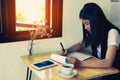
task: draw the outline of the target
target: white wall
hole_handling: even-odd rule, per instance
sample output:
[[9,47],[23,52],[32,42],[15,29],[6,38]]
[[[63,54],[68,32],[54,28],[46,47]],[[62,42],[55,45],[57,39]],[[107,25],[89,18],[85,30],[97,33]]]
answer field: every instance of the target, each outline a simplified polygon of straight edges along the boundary
[[[65,47],[66,48],[67,48],[73,44],[79,42],[82,38],[81,21],[79,19],[79,11],[82,7],[82,6],[85,2],[94,1],[95,1],[101,5],[103,5],[102,8],[104,8],[105,12],[108,13],[107,5],[109,0],[77,0],[63,0],[63,37],[50,39],[36,40],[35,43],[35,53],[40,53],[54,51],[60,50],[61,48],[59,44],[60,41],[62,41]],[[27,51],[28,41],[22,41],[20,42],[4,43],[0,44],[0,80],[25,80],[26,74],[26,67],[22,61],[20,57],[20,56],[24,55],[28,55],[28,49]]]

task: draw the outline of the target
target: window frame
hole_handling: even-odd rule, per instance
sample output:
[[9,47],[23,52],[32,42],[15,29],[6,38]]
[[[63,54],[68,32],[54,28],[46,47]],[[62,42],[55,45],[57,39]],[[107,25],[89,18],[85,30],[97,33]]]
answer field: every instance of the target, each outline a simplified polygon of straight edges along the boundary
[[[20,31],[16,32],[16,22],[15,7],[15,0],[1,0],[1,4],[2,16],[2,32],[0,34],[0,42],[10,42],[21,41],[30,40],[30,38],[29,31]],[[54,31],[52,34],[52,37],[51,38],[61,37],[62,35],[62,21],[63,5],[63,0],[52,0],[52,5],[50,5],[51,0],[46,0],[46,13],[45,15],[47,19],[47,21],[46,25],[49,25],[50,27],[50,16],[51,14],[49,13],[52,13],[52,27]],[[50,6],[52,6],[52,12],[50,12]],[[44,39],[48,37],[39,38],[41,37],[37,38],[37,39],[41,39],[45,38]]]

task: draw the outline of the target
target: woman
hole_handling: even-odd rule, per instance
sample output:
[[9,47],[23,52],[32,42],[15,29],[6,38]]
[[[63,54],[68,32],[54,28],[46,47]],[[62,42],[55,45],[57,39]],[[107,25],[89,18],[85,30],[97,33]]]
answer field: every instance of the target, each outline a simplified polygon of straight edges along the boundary
[[[98,67],[103,68],[112,67],[112,66],[117,68],[120,69],[120,62],[119,64],[120,58],[120,51],[119,46],[120,42],[119,37],[120,31],[117,27],[107,20],[107,19],[104,14],[102,10],[97,4],[93,3],[88,3],[84,5],[84,6],[80,12],[79,17],[82,21],[83,31],[83,40],[79,43],[76,44],[69,48],[64,51],[66,52],[62,52],[62,55],[66,55],[72,52],[79,51],[86,47],[91,46],[92,51],[92,55],[100,59],[100,60],[96,62],[93,61],[90,63],[86,61],[80,61],[77,59],[73,57],[69,57],[68,60],[68,62],[74,64],[76,68],[77,67]],[[116,75],[112,75],[103,77],[104,79],[105,80],[116,80],[120,79],[120,74],[114,74]]]

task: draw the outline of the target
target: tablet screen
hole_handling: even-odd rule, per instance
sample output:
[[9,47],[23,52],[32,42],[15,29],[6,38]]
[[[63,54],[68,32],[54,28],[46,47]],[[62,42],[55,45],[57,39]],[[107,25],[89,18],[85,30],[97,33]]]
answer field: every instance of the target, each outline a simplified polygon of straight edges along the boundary
[[38,69],[41,69],[49,67],[56,65],[56,63],[51,60],[44,60],[46,61],[42,61],[37,63],[32,64],[32,66]]

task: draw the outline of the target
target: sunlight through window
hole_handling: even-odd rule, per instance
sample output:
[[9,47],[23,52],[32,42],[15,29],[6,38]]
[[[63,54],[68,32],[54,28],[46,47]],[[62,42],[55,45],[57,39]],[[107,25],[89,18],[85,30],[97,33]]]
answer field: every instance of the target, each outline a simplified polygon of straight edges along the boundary
[[45,18],[45,0],[16,0],[16,31],[22,31],[34,29],[34,27],[32,27],[33,23],[36,22],[40,24],[41,24],[41,20],[42,21],[42,25],[45,25],[45,20],[44,22]]

